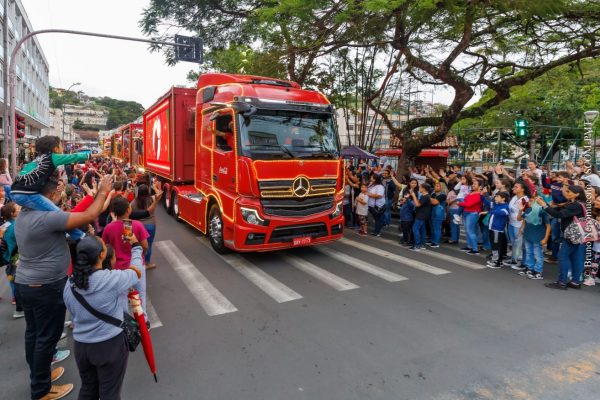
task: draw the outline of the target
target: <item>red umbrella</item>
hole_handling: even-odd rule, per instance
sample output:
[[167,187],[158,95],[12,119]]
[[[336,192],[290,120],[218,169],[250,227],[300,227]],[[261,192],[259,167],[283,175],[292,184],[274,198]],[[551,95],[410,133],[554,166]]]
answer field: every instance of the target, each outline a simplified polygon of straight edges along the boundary
[[141,305],[141,301],[139,297],[139,293],[135,290],[131,289],[128,295],[134,316],[139,325],[141,337],[141,341],[147,362],[156,382],[157,382],[157,372],[152,343],[146,323],[145,317]]

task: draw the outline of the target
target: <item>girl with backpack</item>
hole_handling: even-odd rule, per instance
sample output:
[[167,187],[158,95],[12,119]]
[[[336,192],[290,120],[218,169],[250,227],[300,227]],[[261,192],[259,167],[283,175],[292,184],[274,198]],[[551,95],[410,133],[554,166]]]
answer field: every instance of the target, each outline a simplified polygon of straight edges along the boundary
[[[545,287],[563,290],[567,290],[567,288],[580,289],[581,285],[585,258],[586,243],[574,243],[570,241],[568,237],[562,236],[558,254],[559,268],[559,274],[557,282],[545,283]],[[570,185],[563,188],[563,193],[568,202],[563,207],[550,207],[540,195],[535,199],[550,216],[560,219],[561,231],[564,233],[568,226],[574,222],[574,217],[581,218],[585,217],[585,204],[586,198],[584,189],[576,185]],[[571,273],[571,279],[568,278],[569,272]]]

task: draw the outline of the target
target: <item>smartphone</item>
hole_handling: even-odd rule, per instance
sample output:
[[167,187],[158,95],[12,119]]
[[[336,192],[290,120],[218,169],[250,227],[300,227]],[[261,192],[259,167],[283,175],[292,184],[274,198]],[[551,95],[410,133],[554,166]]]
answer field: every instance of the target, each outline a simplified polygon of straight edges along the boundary
[[130,220],[123,220],[123,240],[126,241],[128,236],[129,237],[132,233],[132,221]]

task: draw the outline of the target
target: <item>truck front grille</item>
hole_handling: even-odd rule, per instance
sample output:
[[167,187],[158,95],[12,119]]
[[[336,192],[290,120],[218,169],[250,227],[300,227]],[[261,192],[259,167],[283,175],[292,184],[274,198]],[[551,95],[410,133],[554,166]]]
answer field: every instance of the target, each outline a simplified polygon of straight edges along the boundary
[[332,209],[334,204],[334,200],[333,196],[327,196],[327,197],[293,198],[265,199],[261,200],[262,207],[265,214],[275,216],[307,216],[323,212]]

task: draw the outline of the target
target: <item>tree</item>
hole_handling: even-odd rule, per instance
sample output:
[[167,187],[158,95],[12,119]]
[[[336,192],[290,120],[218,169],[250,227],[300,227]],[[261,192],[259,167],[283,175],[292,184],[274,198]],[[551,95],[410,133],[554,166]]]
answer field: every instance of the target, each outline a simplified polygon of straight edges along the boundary
[[[545,74],[555,68],[600,55],[600,31],[597,24],[600,19],[600,0],[550,0],[540,1],[518,0],[493,1],[475,0],[318,0],[291,0],[275,2],[264,0],[254,0],[209,2],[200,0],[152,0],[144,13],[141,25],[146,34],[157,37],[169,35],[169,29],[163,30],[164,24],[198,33],[210,45],[237,40],[282,54],[289,78],[305,85],[319,73],[319,60],[341,49],[380,46],[391,60],[377,90],[365,99],[368,106],[379,115],[404,148],[399,167],[403,170],[421,150],[443,140],[454,124],[461,119],[477,117],[510,98],[511,90]],[[424,85],[449,87],[455,92],[452,102],[441,115],[412,119],[403,126],[394,126],[385,111],[385,96],[391,82],[405,72]],[[476,95],[486,91],[488,96],[476,106],[464,109]],[[426,127],[434,127],[431,133],[414,133]]]
[[83,129],[85,126],[83,122],[81,120],[77,119],[76,119],[72,125],[72,128],[75,129]]

